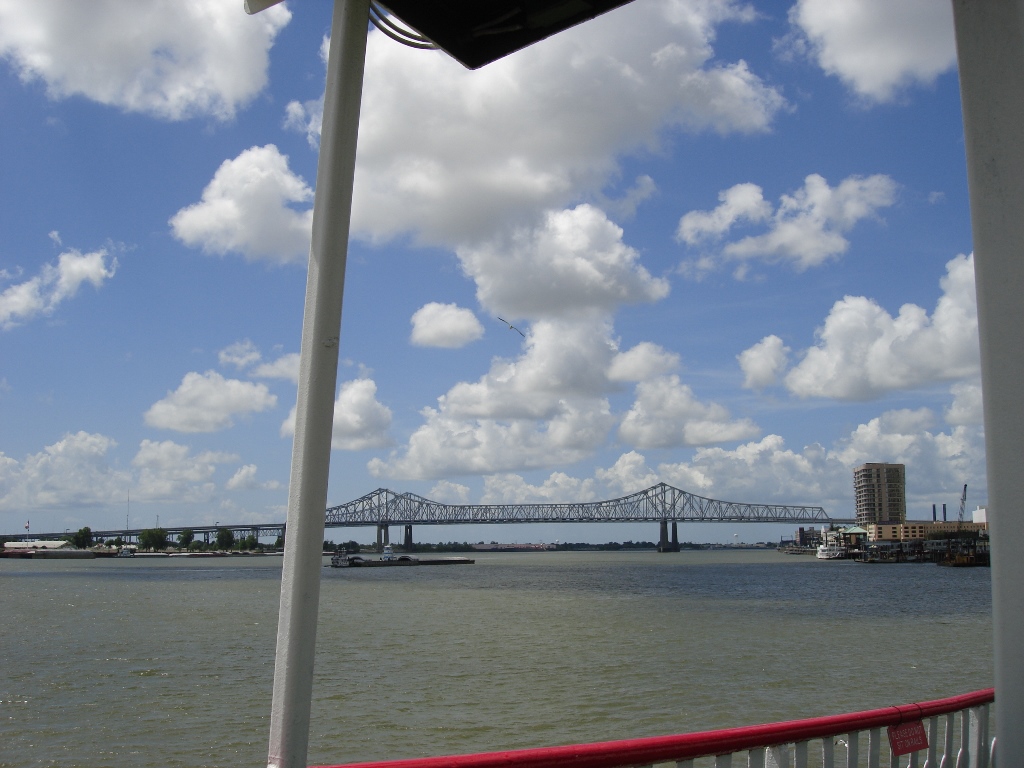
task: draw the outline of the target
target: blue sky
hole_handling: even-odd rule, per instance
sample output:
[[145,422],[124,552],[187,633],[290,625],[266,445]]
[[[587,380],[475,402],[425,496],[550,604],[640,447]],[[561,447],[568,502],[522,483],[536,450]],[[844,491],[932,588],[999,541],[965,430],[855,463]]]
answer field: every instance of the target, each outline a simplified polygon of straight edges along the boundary
[[[372,31],[368,43],[329,499],[337,505],[381,487],[465,503],[591,501],[624,495],[662,481],[704,496],[737,501],[822,505],[836,517],[852,516],[852,467],[869,460],[906,462],[910,517],[927,517],[934,502],[955,509],[965,482],[971,507],[986,502],[971,238],[951,10],[929,0],[802,0],[798,2],[640,0],[472,73],[438,52],[409,50]],[[123,526],[178,525],[283,521],[329,12],[327,2],[290,2],[249,18],[238,0],[67,3],[0,3],[0,533]],[[419,530],[417,538],[519,541],[654,539],[649,525]],[[686,540],[774,539],[787,527],[693,526],[680,532]]]

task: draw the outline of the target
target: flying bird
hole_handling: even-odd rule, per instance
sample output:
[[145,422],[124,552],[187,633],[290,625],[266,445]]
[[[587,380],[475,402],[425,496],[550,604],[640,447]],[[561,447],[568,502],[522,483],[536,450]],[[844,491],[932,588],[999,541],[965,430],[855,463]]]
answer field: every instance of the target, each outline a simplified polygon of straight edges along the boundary
[[519,329],[507,321],[499,317],[496,317],[499,321],[507,325],[510,329],[514,330],[518,333],[525,338],[525,334]]

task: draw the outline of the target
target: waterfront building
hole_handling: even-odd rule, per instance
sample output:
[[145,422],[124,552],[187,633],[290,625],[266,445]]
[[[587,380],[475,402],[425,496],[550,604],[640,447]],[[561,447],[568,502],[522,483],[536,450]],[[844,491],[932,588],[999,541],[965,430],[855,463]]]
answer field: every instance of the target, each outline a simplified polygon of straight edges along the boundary
[[854,469],[854,482],[856,517],[857,525],[866,528],[872,525],[887,524],[901,524],[906,521],[905,464],[866,463]]
[[987,535],[988,525],[984,522],[968,522],[960,523],[956,521],[941,522],[921,521],[912,521],[896,524],[874,524],[866,526],[869,542],[923,540],[938,535],[954,534],[958,531],[971,534],[978,533]]
[[818,528],[810,527],[809,528],[799,527],[795,534],[793,542],[795,546],[802,547],[815,547],[822,543],[824,529],[819,530]]

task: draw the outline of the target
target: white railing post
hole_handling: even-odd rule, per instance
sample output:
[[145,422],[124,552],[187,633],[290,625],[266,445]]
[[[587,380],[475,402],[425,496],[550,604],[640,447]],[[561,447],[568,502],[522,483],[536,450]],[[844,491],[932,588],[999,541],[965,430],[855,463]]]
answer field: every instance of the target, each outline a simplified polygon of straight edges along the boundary
[[970,709],[970,768],[988,768],[988,705]]
[[847,768],[858,768],[859,758],[859,745],[860,731],[847,733]]
[[956,768],[969,768],[971,735],[969,709],[960,710],[960,747],[957,755]]
[[794,750],[794,758],[795,768],[808,768],[808,743],[805,741],[795,743]]
[[768,768],[791,768],[790,754],[788,745],[775,745],[767,749],[767,764]]
[[747,760],[747,768],[765,768],[765,749],[761,747],[748,751]]
[[949,713],[945,715],[944,739],[944,743],[942,756],[940,764],[940,768],[952,768],[952,762],[954,743],[954,739],[955,713]]
[[823,768],[834,768],[835,765],[834,756],[835,741],[833,736],[829,736],[822,739],[822,762]]
[[880,749],[881,733],[879,728],[872,728],[869,730],[868,751],[868,768],[880,768]]
[[936,716],[928,719],[928,746],[927,755],[924,768],[938,768],[937,763],[938,717]]

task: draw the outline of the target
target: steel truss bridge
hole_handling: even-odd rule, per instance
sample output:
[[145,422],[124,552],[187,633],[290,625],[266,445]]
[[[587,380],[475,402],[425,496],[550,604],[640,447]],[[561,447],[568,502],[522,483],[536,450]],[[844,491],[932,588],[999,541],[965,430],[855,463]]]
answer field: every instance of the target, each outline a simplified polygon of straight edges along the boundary
[[[645,490],[616,499],[591,502],[475,505],[441,503],[410,493],[396,493],[387,489],[378,489],[353,501],[326,509],[325,528],[376,526],[379,541],[389,539],[387,528],[392,525],[405,525],[405,543],[412,544],[412,525],[632,522],[657,522],[661,524],[661,543],[668,542],[666,524],[685,522],[721,523],[782,523],[811,524],[850,523],[854,520],[830,518],[822,507],[737,503],[703,497],[660,483]],[[171,541],[186,529],[209,544],[220,529],[229,529],[237,536],[269,537],[286,535],[286,523],[164,527]],[[98,540],[120,537],[127,542],[137,542],[142,529],[92,531]],[[10,539],[60,539],[61,533],[11,535]]]
[[701,497],[660,482],[645,490],[623,497],[606,501],[542,504],[509,504],[477,505],[440,503],[411,493],[400,494],[381,488],[343,505],[327,508],[326,527],[414,525],[603,522],[706,522],[818,523],[853,522],[830,518],[822,507],[737,503]]

